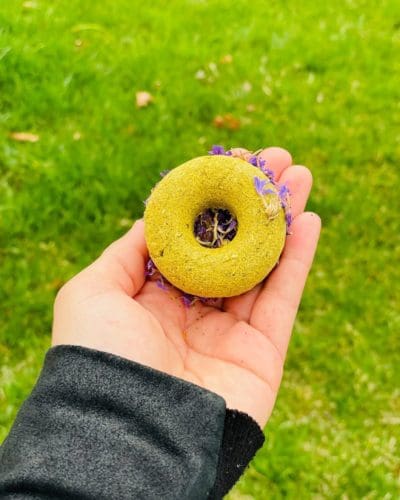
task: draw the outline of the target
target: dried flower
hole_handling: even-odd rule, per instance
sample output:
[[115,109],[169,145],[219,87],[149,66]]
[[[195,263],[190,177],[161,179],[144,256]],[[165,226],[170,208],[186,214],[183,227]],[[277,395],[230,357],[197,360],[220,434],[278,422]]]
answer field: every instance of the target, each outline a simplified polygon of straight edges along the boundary
[[237,221],[228,210],[220,208],[208,208],[202,212],[196,217],[194,225],[194,234],[198,242],[203,246],[210,248],[218,248],[224,245],[235,237],[237,230]]
[[260,169],[263,169],[264,168],[266,164],[266,160],[258,156],[257,158],[258,160],[258,165]]
[[255,155],[251,156],[248,160],[249,163],[256,167],[258,166],[258,161],[257,156],[253,156]]
[[[147,279],[154,281],[159,288],[164,291],[168,291],[171,284],[169,282],[159,271],[151,258],[149,258],[145,266],[145,275]],[[199,299],[203,304],[208,305],[213,305],[213,302],[218,299],[202,297],[182,292],[181,299],[185,307],[189,308]]]
[[269,177],[271,183],[274,184],[275,184],[275,176],[274,172],[270,169],[265,167],[262,168],[263,173]]
[[154,262],[150,257],[146,262],[145,267],[145,277],[149,279],[151,278],[156,281],[157,286],[163,290],[168,290],[168,288],[169,282],[162,276]]
[[200,297],[195,297],[199,299],[201,303],[208,306],[215,306],[219,299],[217,298],[206,297],[202,297],[198,296]]
[[165,280],[164,281],[164,277],[160,274],[160,275],[156,282],[157,286],[161,289],[165,291],[168,290],[168,287]]
[[211,150],[208,153],[211,155],[224,155],[226,154],[225,149],[223,146],[219,145],[213,145]]
[[272,184],[275,184],[274,173],[272,170],[267,167],[267,163],[265,159],[261,158],[258,154],[252,154],[247,160],[249,163],[258,168],[267,176]]
[[254,184],[256,191],[259,195],[263,195],[264,193],[264,188],[267,181],[266,179],[262,179],[257,176],[255,176],[254,179]]
[[188,308],[194,303],[196,299],[193,295],[183,292],[181,299],[185,307]]
[[287,232],[289,235],[289,228],[293,220],[292,213],[291,215],[290,196],[290,191],[287,185],[283,184],[283,185],[279,186],[278,194],[280,201],[280,203],[285,212],[285,219],[287,228]]
[[274,190],[269,188],[265,188],[265,184],[266,185],[268,181],[265,179],[264,180],[259,178],[260,177],[255,176],[254,178],[254,182],[255,188],[258,194],[262,196],[268,194],[276,194]]
[[258,168],[265,173],[264,171],[266,163],[266,160],[257,155],[253,155],[249,157],[247,161],[254,166]]
[[290,192],[286,184],[284,184],[280,186],[279,191],[279,196],[283,203],[285,202],[287,197],[290,193]]
[[146,264],[145,269],[145,276],[148,277],[153,276],[157,270],[157,269],[152,259],[150,258],[149,258]]

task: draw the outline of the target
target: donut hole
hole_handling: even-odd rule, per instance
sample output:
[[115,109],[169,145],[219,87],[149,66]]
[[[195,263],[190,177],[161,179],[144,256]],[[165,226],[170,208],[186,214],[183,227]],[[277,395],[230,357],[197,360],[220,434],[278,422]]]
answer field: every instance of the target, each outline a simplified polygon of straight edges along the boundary
[[211,207],[204,210],[196,216],[193,228],[193,232],[196,239],[202,246],[209,248],[219,248],[225,245],[234,239],[236,235],[238,227],[238,222],[235,216],[228,210],[224,208],[217,208]]

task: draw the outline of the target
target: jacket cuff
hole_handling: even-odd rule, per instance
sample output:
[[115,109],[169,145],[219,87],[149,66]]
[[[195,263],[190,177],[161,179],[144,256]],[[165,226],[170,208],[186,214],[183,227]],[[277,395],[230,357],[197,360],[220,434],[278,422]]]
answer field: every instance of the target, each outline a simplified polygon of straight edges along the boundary
[[263,446],[265,439],[263,432],[257,423],[248,414],[235,410],[226,409],[224,429],[217,469],[216,479],[213,487],[209,495],[209,500],[219,500],[230,490],[243,473],[251,460],[258,450]]

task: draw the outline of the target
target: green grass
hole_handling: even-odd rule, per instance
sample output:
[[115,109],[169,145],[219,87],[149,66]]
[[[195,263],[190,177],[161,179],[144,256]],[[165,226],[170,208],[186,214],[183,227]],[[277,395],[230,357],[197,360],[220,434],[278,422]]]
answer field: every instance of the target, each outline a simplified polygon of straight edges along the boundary
[[[266,444],[229,498],[234,499],[296,498],[397,499],[400,485],[400,339],[399,165],[400,161],[400,4],[394,0],[321,2],[293,0],[282,2],[214,0],[160,1],[105,0],[97,2],[35,0],[24,7],[21,0],[4,0],[0,8],[0,378],[0,438],[5,437],[19,407],[32,388],[49,342],[52,304],[56,290],[129,226],[142,212],[144,200],[160,171],[206,151],[212,143],[255,149],[265,145],[280,145],[292,151],[295,162],[310,166],[316,183],[308,207],[321,215],[324,226],[317,258],[305,292],[287,362],[285,377],[274,414],[266,430]],[[236,130],[214,128],[213,117],[228,113],[240,119],[241,127]],[[134,97],[137,90],[147,90],[155,96],[153,105],[137,110]],[[37,143],[19,143],[8,136],[14,131],[28,131],[41,136]],[[233,55],[231,64],[220,64],[222,56]],[[197,70],[204,70],[206,79],[195,78]]]

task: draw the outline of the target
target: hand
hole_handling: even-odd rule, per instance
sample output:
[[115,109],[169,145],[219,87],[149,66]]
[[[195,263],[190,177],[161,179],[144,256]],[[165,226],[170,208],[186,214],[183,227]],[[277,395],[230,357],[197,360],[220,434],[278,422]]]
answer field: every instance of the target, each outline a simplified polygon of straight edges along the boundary
[[268,148],[260,153],[275,173],[275,178],[281,183],[287,183],[291,191],[292,212],[294,220],[279,264],[266,280],[245,294],[221,300],[214,306],[204,305],[198,301],[188,309],[180,299],[181,292],[171,287],[168,291],[161,290],[154,281],[146,281],[144,271],[148,256],[144,235],[144,225],[142,220],[137,221],[128,233],[110,245],[97,260],[63,286],[56,298],[55,305],[52,344],[74,344],[115,354],[196,384],[216,393],[225,399],[227,407],[245,412],[251,416],[263,427],[271,414],[281,380],[285,355],[305,282],[312,262],[320,231],[320,219],[316,214],[303,212],[312,184],[310,171],[303,166],[292,166],[290,154],[279,148]]

